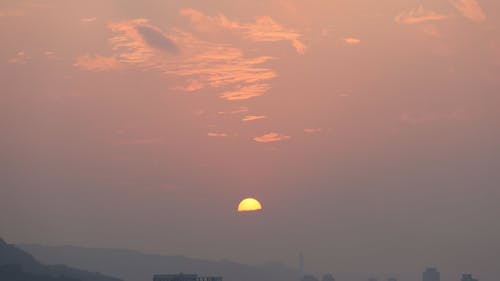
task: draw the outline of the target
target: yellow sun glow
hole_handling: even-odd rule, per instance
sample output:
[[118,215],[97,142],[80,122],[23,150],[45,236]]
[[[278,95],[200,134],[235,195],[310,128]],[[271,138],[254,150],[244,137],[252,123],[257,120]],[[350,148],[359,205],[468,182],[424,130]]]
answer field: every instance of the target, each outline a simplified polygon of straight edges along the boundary
[[262,206],[259,201],[253,198],[245,198],[239,203],[238,208],[238,212],[242,212],[257,211],[262,209]]

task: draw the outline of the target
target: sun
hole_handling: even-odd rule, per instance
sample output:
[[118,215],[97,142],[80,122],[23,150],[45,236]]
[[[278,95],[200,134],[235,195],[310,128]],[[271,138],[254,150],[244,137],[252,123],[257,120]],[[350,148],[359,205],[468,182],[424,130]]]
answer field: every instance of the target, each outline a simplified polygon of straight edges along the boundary
[[238,212],[249,212],[262,210],[262,206],[260,202],[257,200],[253,198],[245,198],[239,203],[238,208]]

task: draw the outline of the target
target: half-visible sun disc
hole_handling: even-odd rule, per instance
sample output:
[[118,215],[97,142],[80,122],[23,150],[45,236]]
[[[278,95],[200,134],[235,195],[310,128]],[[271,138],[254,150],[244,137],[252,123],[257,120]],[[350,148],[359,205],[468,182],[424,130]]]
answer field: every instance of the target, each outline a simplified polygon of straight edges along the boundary
[[259,201],[253,198],[245,198],[239,203],[238,208],[238,212],[242,212],[257,211],[262,209],[262,206]]

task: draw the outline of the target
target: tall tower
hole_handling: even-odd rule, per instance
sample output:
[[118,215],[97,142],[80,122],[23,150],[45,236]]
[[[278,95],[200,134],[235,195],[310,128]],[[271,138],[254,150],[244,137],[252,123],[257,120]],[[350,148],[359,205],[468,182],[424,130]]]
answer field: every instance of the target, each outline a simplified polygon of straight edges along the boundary
[[299,267],[300,275],[300,279],[301,281],[304,276],[304,261],[303,254],[301,251],[299,254]]

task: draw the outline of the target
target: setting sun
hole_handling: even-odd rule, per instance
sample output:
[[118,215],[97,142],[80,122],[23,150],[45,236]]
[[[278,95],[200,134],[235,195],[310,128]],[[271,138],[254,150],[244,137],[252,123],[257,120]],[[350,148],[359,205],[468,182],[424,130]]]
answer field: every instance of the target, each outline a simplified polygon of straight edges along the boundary
[[253,198],[245,198],[239,203],[238,208],[238,212],[245,212],[254,211],[258,211],[262,209],[262,206],[259,201]]

